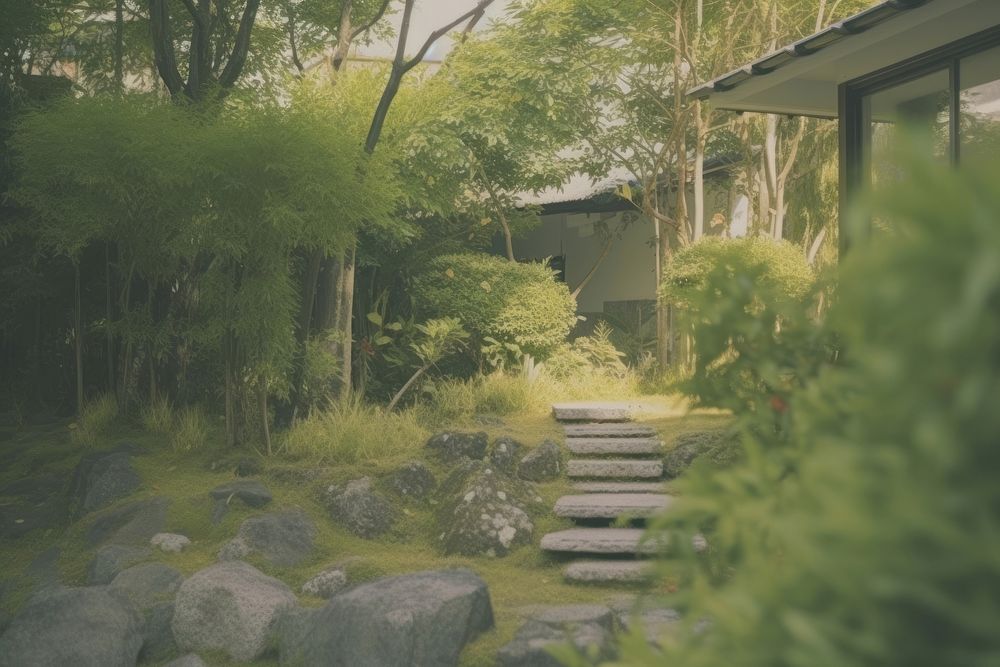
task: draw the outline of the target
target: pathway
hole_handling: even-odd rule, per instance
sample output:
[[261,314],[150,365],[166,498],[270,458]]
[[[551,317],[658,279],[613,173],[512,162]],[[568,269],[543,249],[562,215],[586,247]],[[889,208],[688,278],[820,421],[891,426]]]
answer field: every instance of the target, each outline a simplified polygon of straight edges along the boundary
[[[652,427],[631,423],[631,410],[616,404],[572,403],[553,405],[553,416],[564,424],[565,446],[573,457],[568,461],[566,470],[577,493],[559,498],[554,509],[556,515],[574,520],[576,527],[544,535],[541,541],[542,550],[578,556],[563,571],[568,581],[617,583],[640,581],[649,574],[649,562],[641,556],[655,550],[654,544],[640,544],[645,520],[668,507],[671,501],[663,482],[662,444]],[[626,519],[628,527],[616,527],[623,524],[618,519]]]

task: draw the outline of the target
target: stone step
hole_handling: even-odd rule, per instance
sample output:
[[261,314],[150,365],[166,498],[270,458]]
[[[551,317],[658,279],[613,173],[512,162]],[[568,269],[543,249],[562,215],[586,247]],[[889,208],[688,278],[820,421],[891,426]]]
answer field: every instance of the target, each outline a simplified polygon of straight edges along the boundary
[[638,478],[645,479],[662,477],[663,471],[663,464],[661,460],[604,459],[574,459],[567,462],[567,475],[572,478]]
[[630,554],[643,553],[652,553],[656,551],[655,543],[647,541],[640,544],[644,531],[640,528],[573,528],[545,535],[541,540],[541,548],[546,551],[603,554]]
[[601,494],[614,493],[662,493],[667,491],[667,486],[661,482],[577,482],[573,483],[572,488],[577,491],[584,493],[597,493]]
[[631,411],[628,407],[617,405],[578,403],[564,403],[552,405],[553,415],[557,421],[580,421],[603,422],[625,422],[631,419]]
[[648,493],[637,494],[619,493],[611,494],[589,494],[562,496],[555,504],[555,514],[561,517],[579,519],[605,518],[610,519],[621,517],[647,518],[666,510],[673,498],[664,494]]
[[631,438],[635,437],[644,438],[656,437],[656,433],[653,428],[645,425],[624,423],[607,423],[603,424],[564,424],[564,431],[567,438]]
[[571,453],[579,455],[625,455],[658,454],[662,451],[663,445],[661,440],[650,438],[569,438],[565,444]]
[[648,580],[654,573],[654,567],[651,562],[642,560],[580,560],[569,564],[563,571],[565,580],[574,583],[636,583]]

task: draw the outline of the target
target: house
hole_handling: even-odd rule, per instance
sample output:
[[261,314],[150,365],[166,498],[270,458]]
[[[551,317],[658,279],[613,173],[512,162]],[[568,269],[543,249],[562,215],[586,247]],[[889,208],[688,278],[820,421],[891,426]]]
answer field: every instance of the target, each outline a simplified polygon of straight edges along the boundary
[[[887,0],[690,91],[692,97],[710,100],[715,108],[839,119],[841,200],[843,205],[860,190],[899,173],[891,150],[901,124],[921,126],[931,133],[934,153],[956,164],[969,155],[1000,152],[1000,0]],[[840,236],[842,249],[852,241],[842,215]]]
[[[619,328],[639,329],[654,316],[657,292],[655,234],[654,225],[637,204],[622,195],[626,186],[638,194],[640,180],[626,169],[618,167],[597,181],[577,173],[559,188],[549,188],[537,193],[520,193],[521,204],[540,207],[540,224],[513,241],[514,256],[521,260],[547,260],[572,291],[577,292],[578,311],[587,318],[579,329],[584,333],[600,319],[608,319]],[[745,196],[738,192],[728,172],[735,158],[706,159],[706,233],[743,236],[749,223],[749,206]],[[498,240],[493,250],[502,255],[502,241]],[[693,207],[693,194],[689,192],[689,207]]]

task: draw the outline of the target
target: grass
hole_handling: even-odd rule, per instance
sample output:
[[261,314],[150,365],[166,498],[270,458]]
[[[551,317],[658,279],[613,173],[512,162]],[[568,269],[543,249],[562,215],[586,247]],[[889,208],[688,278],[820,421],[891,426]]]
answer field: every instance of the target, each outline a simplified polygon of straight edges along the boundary
[[100,441],[101,437],[109,433],[117,419],[119,411],[117,402],[112,395],[102,395],[86,403],[77,421],[71,425],[71,437],[76,444],[83,446],[94,446]]
[[[430,430],[417,409],[389,415],[375,408],[347,405],[302,422],[286,436],[283,452],[266,462],[262,478],[276,497],[267,511],[298,506],[312,516],[317,526],[316,550],[308,561],[295,568],[277,568],[250,558],[256,566],[298,591],[306,580],[330,564],[352,557],[362,558],[348,569],[353,584],[392,574],[460,566],[472,569],[488,582],[497,627],[467,646],[460,661],[463,667],[493,666],[497,649],[513,637],[529,606],[541,604],[606,603],[616,596],[636,594],[636,588],[566,585],[560,575],[565,561],[527,546],[504,558],[445,556],[437,550],[432,506],[425,504],[398,504],[403,514],[391,532],[376,540],[361,540],[331,523],[319,498],[325,485],[369,475],[377,480],[406,460],[419,457],[429,463],[440,481],[447,472],[446,466],[422,456],[421,450]],[[235,503],[220,525],[212,525],[207,491],[232,477],[231,466],[209,466],[211,462],[247,454],[221,448],[221,434],[203,424],[205,440],[200,447],[180,448],[173,446],[178,426],[171,433],[155,432],[119,424],[90,446],[110,447],[127,438],[150,452],[133,459],[146,485],[124,502],[162,494],[171,497],[166,530],[190,536],[193,545],[180,554],[156,554],[156,558],[189,575],[216,562],[217,553],[234,534],[243,520],[257,512]],[[487,431],[491,438],[508,434],[532,448],[546,438],[560,438],[560,430],[540,401],[539,387],[530,388],[531,402],[499,400],[497,387],[514,380],[493,378],[479,386],[452,390],[473,395],[449,427]],[[64,426],[22,430],[0,444],[0,452],[8,463],[0,474],[0,481],[55,471],[67,475],[81,455],[81,447]],[[22,572],[35,557],[54,544],[63,550],[58,564],[66,584],[83,584],[93,549],[84,545],[83,534],[89,522],[84,520],[65,529],[38,531],[15,541],[0,541],[0,557],[8,574]],[[729,418],[725,414],[696,412],[685,416],[686,404],[670,397],[635,397],[642,419],[658,428],[667,442],[683,432],[721,427]],[[22,577],[14,577],[15,587],[0,599],[0,609],[13,610],[26,599],[31,584]],[[547,508],[570,489],[566,480],[538,485]],[[535,517],[535,538],[571,524],[550,514]],[[502,411],[517,405],[517,409],[481,423],[475,419],[489,406]],[[232,664],[221,655],[203,656],[213,665]],[[323,601],[301,597],[303,605],[320,605]],[[267,658],[255,664],[275,664]]]

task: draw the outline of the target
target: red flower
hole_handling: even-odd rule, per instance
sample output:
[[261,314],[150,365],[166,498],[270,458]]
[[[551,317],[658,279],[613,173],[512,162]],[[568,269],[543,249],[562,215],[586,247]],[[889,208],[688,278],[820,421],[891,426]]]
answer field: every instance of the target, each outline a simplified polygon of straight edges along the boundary
[[782,413],[786,412],[788,408],[788,405],[784,399],[776,394],[771,396],[770,401],[770,406],[775,412]]

